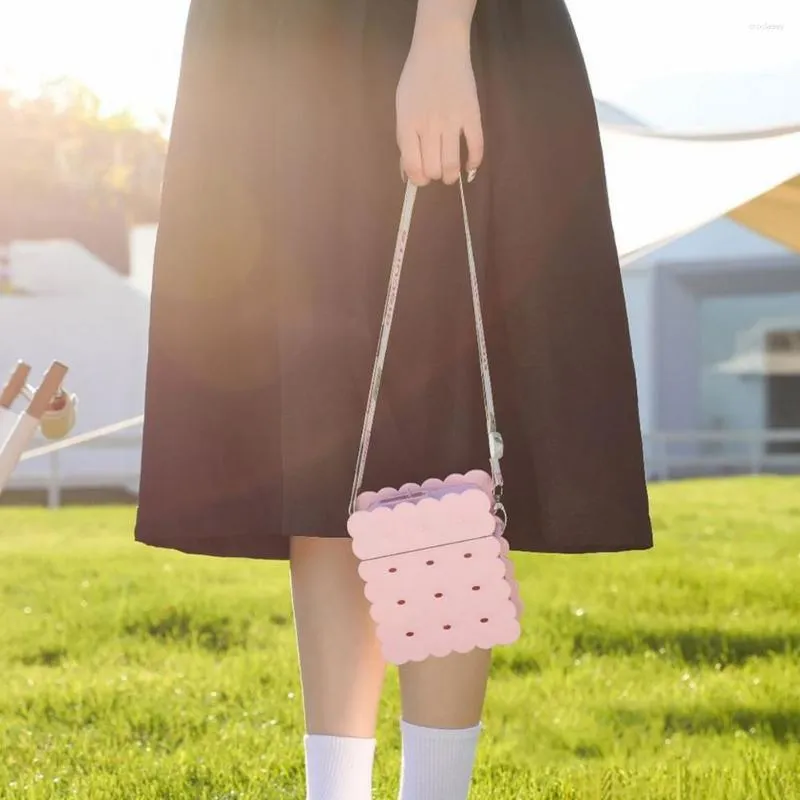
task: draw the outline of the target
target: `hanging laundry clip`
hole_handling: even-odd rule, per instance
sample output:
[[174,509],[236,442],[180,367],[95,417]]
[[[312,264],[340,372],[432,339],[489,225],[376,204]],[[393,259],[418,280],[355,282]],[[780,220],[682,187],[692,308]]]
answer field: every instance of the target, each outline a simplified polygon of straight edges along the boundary
[[[37,429],[41,430],[43,436],[51,441],[63,438],[75,427],[77,397],[65,391],[61,385],[69,369],[59,362],[53,362],[39,386],[34,388],[27,382],[31,369],[29,365],[19,362],[4,386],[0,388],[0,493],[4,487]],[[28,408],[19,415],[12,410],[13,405],[20,396],[28,400]]]

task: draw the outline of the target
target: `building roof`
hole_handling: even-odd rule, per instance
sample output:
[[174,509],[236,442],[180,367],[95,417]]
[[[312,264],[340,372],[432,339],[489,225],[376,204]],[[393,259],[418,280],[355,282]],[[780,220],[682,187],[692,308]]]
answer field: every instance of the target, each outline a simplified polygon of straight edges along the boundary
[[598,120],[601,124],[614,125],[620,125],[646,128],[651,127],[630,114],[626,111],[607,101],[595,98],[595,106]]

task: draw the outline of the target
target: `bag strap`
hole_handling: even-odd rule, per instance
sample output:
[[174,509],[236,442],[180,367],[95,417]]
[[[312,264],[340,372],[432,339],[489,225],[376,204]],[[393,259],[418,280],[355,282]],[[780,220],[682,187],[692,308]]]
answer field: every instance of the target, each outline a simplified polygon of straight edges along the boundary
[[[417,187],[408,180],[406,189],[381,327],[378,349],[374,363],[370,388],[359,448],[357,464],[350,500],[350,513],[355,512],[357,499],[362,486],[385,360],[394,313]],[[476,332],[489,448],[490,464],[496,507],[502,510],[500,502],[502,496],[503,480],[500,463],[503,453],[503,440],[496,427],[496,419],[483,320],[480,301],[478,277],[468,217],[463,181],[459,175],[459,187],[466,242]]]

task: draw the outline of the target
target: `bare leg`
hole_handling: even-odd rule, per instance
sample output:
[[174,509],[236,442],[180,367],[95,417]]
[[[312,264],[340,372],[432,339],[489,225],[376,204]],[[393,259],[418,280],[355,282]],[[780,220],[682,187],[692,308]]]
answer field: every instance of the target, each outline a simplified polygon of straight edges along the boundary
[[378,709],[385,675],[385,667],[361,579],[357,572],[358,562],[352,552],[350,539],[303,538],[292,539],[291,564],[292,592],[307,732],[311,734],[345,737],[371,738],[375,736]]
[[431,658],[419,663],[406,664],[399,668],[404,720],[414,725],[442,729],[460,729],[476,726],[480,721],[484,703],[491,660],[491,651],[475,650],[465,654],[453,654],[443,658]]
[[377,714],[385,673],[385,665],[382,657],[349,538],[331,539],[303,537],[292,540],[290,564],[293,601],[306,725],[305,748],[307,800],[372,800],[372,782]]

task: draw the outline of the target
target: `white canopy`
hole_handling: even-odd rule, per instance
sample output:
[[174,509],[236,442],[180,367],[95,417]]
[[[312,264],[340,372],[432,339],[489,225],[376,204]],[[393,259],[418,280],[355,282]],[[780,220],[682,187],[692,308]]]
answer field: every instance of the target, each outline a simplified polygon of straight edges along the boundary
[[722,216],[727,215],[757,232],[800,252],[800,126],[751,132],[729,132],[713,134],[686,134],[658,132],[645,128],[600,123],[613,223],[621,261],[624,265]]

